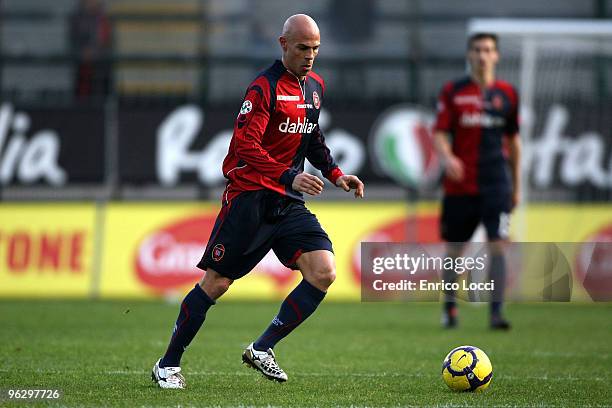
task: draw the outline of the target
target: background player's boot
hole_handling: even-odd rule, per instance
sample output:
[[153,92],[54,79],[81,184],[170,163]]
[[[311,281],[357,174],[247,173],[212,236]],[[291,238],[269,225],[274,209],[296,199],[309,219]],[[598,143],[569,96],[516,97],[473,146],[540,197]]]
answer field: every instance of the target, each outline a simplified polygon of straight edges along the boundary
[[457,327],[458,323],[457,318],[457,308],[455,304],[451,305],[447,303],[444,308],[442,315],[441,321],[443,328],[451,329]]
[[267,351],[258,351],[253,348],[253,342],[244,351],[242,355],[243,363],[261,372],[266,378],[280,382],[285,382],[288,378],[287,374],[280,368],[276,362],[274,353],[272,349],[268,349]]
[[171,389],[184,389],[186,385],[185,379],[181,373],[180,375],[181,367],[166,367],[162,368],[158,366],[161,360],[161,359],[157,361],[152,370],[151,377],[153,381],[157,383],[160,388]]
[[503,303],[499,301],[493,301],[490,305],[491,309],[490,314],[490,328],[493,330],[509,330],[511,327],[510,322],[503,318],[502,307]]
[[490,328],[493,330],[509,330],[511,329],[511,325],[509,321],[500,316],[491,316],[490,324]]

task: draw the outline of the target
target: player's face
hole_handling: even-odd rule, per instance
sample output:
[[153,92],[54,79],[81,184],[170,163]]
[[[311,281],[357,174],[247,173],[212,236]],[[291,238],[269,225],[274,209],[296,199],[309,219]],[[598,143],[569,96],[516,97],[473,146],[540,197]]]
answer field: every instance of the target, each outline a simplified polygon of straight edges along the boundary
[[472,72],[479,73],[488,73],[493,71],[499,60],[499,56],[495,41],[489,38],[482,39],[473,41],[468,51],[468,59]]
[[320,36],[318,32],[314,32],[306,33],[298,33],[288,37],[281,37],[280,40],[283,51],[283,60],[287,68],[292,72],[299,77],[305,77],[311,71],[320,46]]

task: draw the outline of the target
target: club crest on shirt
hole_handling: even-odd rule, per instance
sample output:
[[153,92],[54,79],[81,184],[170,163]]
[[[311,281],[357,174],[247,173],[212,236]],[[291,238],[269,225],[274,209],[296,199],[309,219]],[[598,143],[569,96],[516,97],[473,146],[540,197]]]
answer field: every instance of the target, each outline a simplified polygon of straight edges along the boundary
[[492,99],[492,105],[495,110],[502,110],[504,106],[504,102],[503,98],[499,95],[495,95]]
[[317,109],[320,109],[320,99],[318,93],[315,91],[313,91],[312,98],[314,107]]
[[252,109],[252,104],[250,100],[245,100],[242,105],[241,109],[240,110],[240,114],[245,115],[249,113]]
[[225,250],[224,245],[220,244],[216,244],[218,245],[215,245],[212,251],[212,258],[215,262],[219,262],[223,257],[225,253]]

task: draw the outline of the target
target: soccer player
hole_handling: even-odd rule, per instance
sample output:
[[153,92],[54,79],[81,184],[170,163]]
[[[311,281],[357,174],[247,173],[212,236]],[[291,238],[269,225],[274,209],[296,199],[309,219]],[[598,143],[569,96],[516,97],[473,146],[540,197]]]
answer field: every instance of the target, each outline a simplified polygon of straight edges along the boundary
[[[469,37],[467,45],[467,55],[470,71],[468,76],[445,84],[440,94],[435,132],[436,146],[445,164],[444,194],[441,219],[441,237],[448,242],[448,256],[460,257],[465,243],[470,239],[479,223],[483,223],[487,233],[490,254],[489,279],[493,280],[495,289],[491,295],[490,314],[490,326],[494,329],[509,329],[511,324],[502,316],[502,307],[505,278],[505,262],[502,243],[508,238],[509,214],[520,199],[520,169],[519,165],[521,149],[518,118],[518,94],[510,84],[496,78],[495,70],[499,60],[498,39],[494,33],[478,33]],[[447,327],[454,327],[457,323],[457,308],[453,291],[446,291],[442,323]],[[456,281],[456,274],[451,270],[442,275],[445,281]]]
[[223,172],[228,181],[222,197],[222,206],[199,266],[206,273],[182,302],[174,330],[165,354],[153,367],[152,378],[162,388],[185,388],[185,382],[180,366],[182,354],[202,326],[208,310],[228,289],[233,281],[249,273],[271,248],[286,267],[300,270],[303,279],[284,301],[268,328],[244,350],[242,357],[244,363],[259,371],[267,378],[282,382],[288,379],[287,374],[277,365],[273,347],[311,315],[322,301],[335,278],[335,267],[331,241],[315,217],[304,205],[303,193],[315,196],[322,193],[325,184],[318,177],[303,171],[306,157],[334,185],[347,191],[354,190],[355,197],[363,198],[364,186],[357,176],[343,174],[332,157],[319,127],[318,122],[325,86],[322,78],[311,70],[320,46],[319,30],[314,20],[305,14],[290,16],[285,23],[279,40],[283,57],[260,74],[248,87],[240,110],[235,121],[233,136],[223,166]]

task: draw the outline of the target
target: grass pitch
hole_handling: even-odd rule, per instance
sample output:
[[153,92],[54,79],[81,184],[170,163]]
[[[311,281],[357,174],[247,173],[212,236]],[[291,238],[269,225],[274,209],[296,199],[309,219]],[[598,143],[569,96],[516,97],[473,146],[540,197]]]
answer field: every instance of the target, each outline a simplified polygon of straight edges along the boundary
[[[60,388],[64,394],[60,400],[52,402],[19,402],[0,400],[0,406],[122,406],[126,407],[197,406],[476,406],[591,407],[612,406],[612,304],[555,304],[509,305],[506,313],[515,326],[510,333],[491,332],[487,328],[487,308],[464,304],[460,309],[460,328],[447,332],[439,327],[439,304],[392,304],[324,303],[312,317],[276,347],[277,359],[289,376],[289,382],[282,384],[271,382],[241,364],[241,351],[265,328],[276,312],[279,303],[251,303],[221,302],[210,310],[205,325],[185,354],[182,364],[189,388],[181,391],[157,389],[150,379],[150,368],[164,350],[179,306],[162,303],[127,301],[102,302],[78,301],[5,301],[0,301],[0,388]],[[486,351],[493,363],[494,377],[489,389],[479,394],[450,392],[441,379],[441,360],[451,348],[465,344],[475,345]]]

